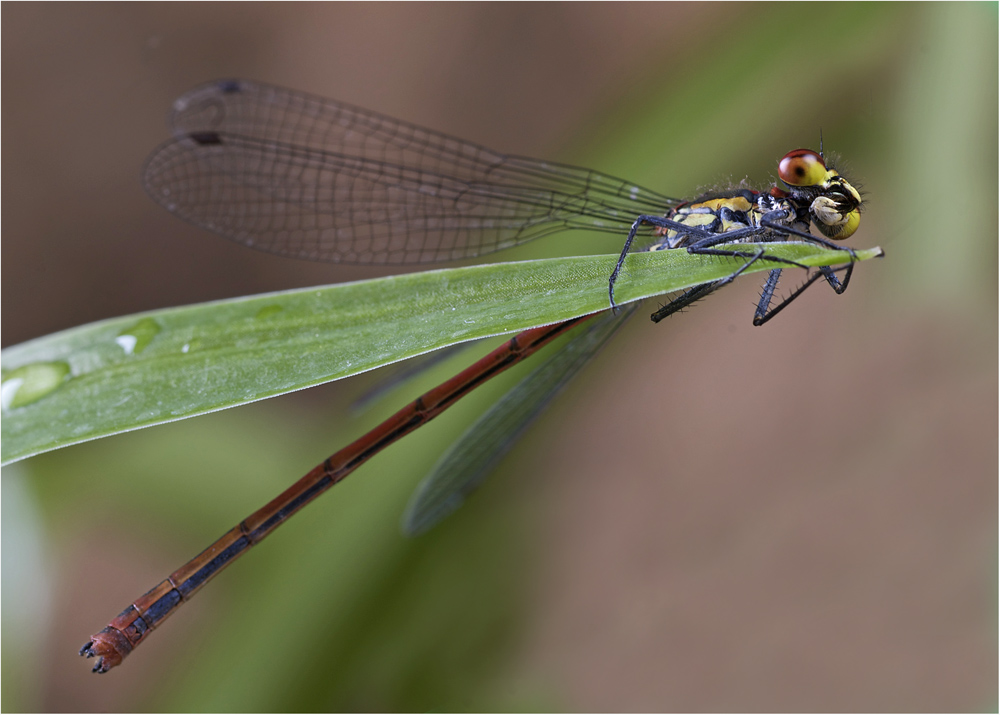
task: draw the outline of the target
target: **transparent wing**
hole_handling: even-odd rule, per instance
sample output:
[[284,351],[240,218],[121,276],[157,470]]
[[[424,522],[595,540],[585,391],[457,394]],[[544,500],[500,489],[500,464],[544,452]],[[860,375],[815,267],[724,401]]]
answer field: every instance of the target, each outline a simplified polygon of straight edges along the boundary
[[398,264],[434,262],[477,256],[570,228],[626,233],[638,214],[664,214],[680,202],[623,180],[586,169],[497,153],[484,147],[342,103],[276,87],[240,80],[204,84],[177,100],[169,118],[175,137],[157,149],[143,169],[144,187],[156,201],[184,219],[249,246],[281,255],[331,262]]
[[416,536],[428,530],[459,507],[472,492],[476,490],[553,399],[616,332],[639,305],[633,304],[616,316],[609,312],[593,319],[573,332],[567,342],[551,357],[526,377],[483,415],[454,443],[416,489],[403,515],[402,528],[407,535]]

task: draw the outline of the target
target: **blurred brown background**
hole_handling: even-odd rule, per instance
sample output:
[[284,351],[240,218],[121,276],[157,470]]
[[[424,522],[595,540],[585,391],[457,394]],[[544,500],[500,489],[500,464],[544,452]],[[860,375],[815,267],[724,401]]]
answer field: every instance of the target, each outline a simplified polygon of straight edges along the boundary
[[[175,96],[210,78],[247,77],[334,97],[507,151],[588,165],[676,196],[743,176],[766,186],[782,153],[824,137],[867,193],[869,207],[853,245],[885,247],[886,259],[861,265],[844,297],[816,287],[765,329],[749,325],[758,285],[749,278],[660,327],[637,319],[551,411],[476,498],[439,528],[416,541],[398,536],[397,521],[408,492],[483,402],[478,397],[378,458],[221,576],[115,672],[96,678],[74,651],[119,610],[321,459],[470,356],[402,389],[371,413],[351,418],[346,407],[377,375],[38,456],[3,470],[3,711],[27,710],[688,710],[980,710],[997,706],[997,5],[459,4],[3,4],[3,146],[2,337],[5,346],[90,321],[160,307],[378,275],[372,268],[310,264],[254,253],[174,219],[143,195],[137,177],[144,158],[167,134],[163,118]],[[617,253],[619,244],[577,234],[536,250]]]

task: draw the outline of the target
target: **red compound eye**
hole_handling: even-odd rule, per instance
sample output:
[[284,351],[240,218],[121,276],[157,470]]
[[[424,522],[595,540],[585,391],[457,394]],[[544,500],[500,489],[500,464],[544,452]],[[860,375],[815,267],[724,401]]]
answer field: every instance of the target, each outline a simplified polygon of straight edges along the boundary
[[791,186],[813,186],[823,183],[827,178],[829,173],[821,155],[813,151],[805,149],[799,149],[790,152],[784,156],[779,165],[779,176],[782,181]]

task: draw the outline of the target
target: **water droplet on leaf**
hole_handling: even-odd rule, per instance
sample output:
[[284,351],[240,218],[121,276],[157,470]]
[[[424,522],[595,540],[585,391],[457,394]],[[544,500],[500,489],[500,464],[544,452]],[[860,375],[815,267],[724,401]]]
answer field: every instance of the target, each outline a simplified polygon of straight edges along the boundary
[[0,388],[0,404],[4,410],[17,408],[34,402],[48,395],[65,382],[70,373],[70,367],[66,362],[38,362],[22,366],[5,373]]
[[142,352],[153,339],[163,329],[153,318],[145,318],[140,320],[135,324],[121,331],[115,340],[127,355],[137,354]]

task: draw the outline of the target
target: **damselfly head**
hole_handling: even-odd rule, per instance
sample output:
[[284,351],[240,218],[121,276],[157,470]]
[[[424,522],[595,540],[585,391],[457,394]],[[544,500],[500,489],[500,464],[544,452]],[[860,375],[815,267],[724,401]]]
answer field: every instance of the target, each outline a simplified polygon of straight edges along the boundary
[[835,170],[828,168],[822,155],[809,149],[797,149],[786,154],[779,164],[779,179],[789,187],[791,195],[799,199],[810,198],[808,209],[811,218],[819,231],[829,238],[840,240],[847,238],[855,233],[859,225],[862,202],[859,192]]

